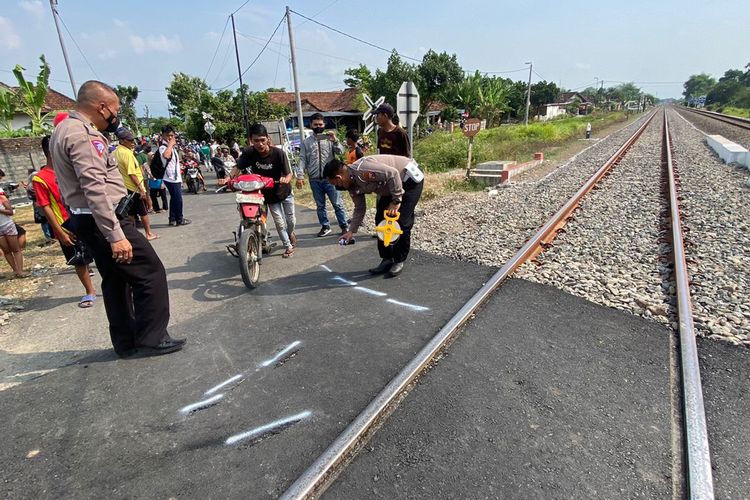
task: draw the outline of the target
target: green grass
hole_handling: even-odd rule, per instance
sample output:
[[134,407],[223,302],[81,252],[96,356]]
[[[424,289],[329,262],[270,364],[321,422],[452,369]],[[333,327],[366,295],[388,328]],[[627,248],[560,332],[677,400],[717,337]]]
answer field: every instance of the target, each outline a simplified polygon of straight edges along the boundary
[[[555,146],[559,146],[575,138],[582,138],[585,133],[586,123],[590,122],[594,130],[618,122],[626,121],[625,113],[615,113],[601,113],[579,118],[568,118],[542,123],[534,123],[526,127],[522,125],[505,125],[480,132],[474,139],[472,165],[491,160],[509,160],[521,162],[531,160],[534,153]],[[468,154],[468,140],[460,130],[454,133],[438,132],[417,142],[414,147],[414,156],[418,163],[428,172],[443,172],[458,168],[465,168]]]
[[750,118],[750,109],[744,108],[740,108],[729,106],[723,108],[722,112],[725,114],[740,117],[746,118]]

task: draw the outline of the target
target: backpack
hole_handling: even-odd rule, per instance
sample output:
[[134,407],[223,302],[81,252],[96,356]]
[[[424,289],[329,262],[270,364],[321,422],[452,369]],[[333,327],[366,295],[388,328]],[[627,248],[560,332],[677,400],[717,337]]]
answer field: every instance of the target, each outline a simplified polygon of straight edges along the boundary
[[151,173],[154,179],[163,179],[166,169],[166,165],[163,163],[161,153],[158,151],[156,151],[152,158],[150,163],[150,167]]

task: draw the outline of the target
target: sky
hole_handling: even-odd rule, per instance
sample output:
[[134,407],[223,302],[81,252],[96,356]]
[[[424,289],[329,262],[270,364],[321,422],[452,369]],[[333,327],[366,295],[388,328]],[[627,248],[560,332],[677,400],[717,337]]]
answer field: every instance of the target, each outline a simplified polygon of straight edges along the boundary
[[[750,60],[750,11],[745,0],[705,1],[681,0],[514,1],[496,0],[385,0],[365,2],[357,0],[249,0],[209,0],[96,2],[92,0],[58,0],[62,31],[77,85],[94,78],[114,85],[137,85],[141,91],[135,110],[142,116],[147,105],[151,116],[166,116],[168,103],[165,88],[176,71],[204,78],[212,88],[237,88],[237,69],[228,14],[235,12],[237,39],[243,71],[257,57],[267,40],[272,41],[243,78],[253,91],[276,87],[293,88],[289,60],[289,39],[285,21],[271,37],[284,14],[286,5],[302,15],[386,49],[396,49],[402,56],[420,59],[428,49],[456,54],[461,67],[525,81],[528,77],[528,61],[533,62],[532,81],[549,80],[568,89],[582,89],[602,81],[606,87],[630,81],[659,98],[680,97],[683,83],[692,74],[706,72],[717,78],[730,68],[743,68]],[[50,86],[71,97],[72,92],[48,0],[0,0],[0,82],[16,84],[11,71],[17,63],[26,68],[26,78],[36,78],[40,54],[44,54],[52,69]],[[297,47],[300,91],[342,90],[345,69],[364,63],[372,70],[385,68],[389,54],[293,14],[292,27]]]

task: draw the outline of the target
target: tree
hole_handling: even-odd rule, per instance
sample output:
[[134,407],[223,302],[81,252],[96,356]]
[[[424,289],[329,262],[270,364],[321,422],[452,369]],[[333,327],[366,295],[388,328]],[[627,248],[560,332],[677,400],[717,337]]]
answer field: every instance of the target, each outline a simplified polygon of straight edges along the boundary
[[430,49],[423,57],[421,64],[415,69],[419,76],[418,89],[420,94],[421,114],[424,115],[430,104],[439,99],[439,95],[444,88],[454,85],[460,82],[464,79],[464,71],[458,63],[456,55],[450,55],[445,52],[439,54]]
[[138,86],[123,86],[119,85],[114,89],[119,98],[120,104],[120,112],[126,125],[138,134],[138,126],[135,109],[135,103],[139,94]]
[[343,73],[350,78],[345,78],[343,82],[349,88],[355,88],[363,92],[368,93],[371,91],[371,87],[373,76],[370,70],[364,64],[360,64],[357,68],[348,68]]
[[26,80],[23,74],[24,69],[21,65],[16,65],[13,71],[18,83],[18,88],[15,93],[18,105],[18,110],[31,117],[31,131],[33,135],[41,135],[44,131],[44,122],[50,113],[42,115],[42,111],[45,105],[45,101],[47,93],[50,68],[43,54],[39,57],[41,61],[40,70],[36,80],[36,85]]
[[266,93],[275,92],[286,92],[286,89],[283,87],[278,88],[274,87],[270,87],[265,90]]
[[170,112],[179,118],[185,120],[189,112],[199,110],[201,101],[206,95],[210,93],[208,84],[203,79],[180,72],[173,74],[173,78],[166,90],[170,106]]
[[378,69],[372,79],[369,89],[373,98],[384,96],[387,103],[396,104],[396,95],[401,85],[404,81],[412,81],[416,83],[419,90],[421,82],[415,65],[404,62],[395,50],[389,58],[386,71],[384,72]]
[[696,75],[691,75],[689,79],[683,85],[684,90],[683,94],[686,99],[696,98],[707,94],[716,83],[716,80],[708,74],[703,73]]
[[530,96],[531,105],[534,111],[533,114],[536,115],[540,114],[541,107],[547,104],[552,103],[557,101],[560,94],[560,88],[553,82],[541,81],[531,85],[531,98]]
[[4,87],[0,86],[0,130],[11,132],[13,131],[12,121],[17,112],[17,99],[15,93]]

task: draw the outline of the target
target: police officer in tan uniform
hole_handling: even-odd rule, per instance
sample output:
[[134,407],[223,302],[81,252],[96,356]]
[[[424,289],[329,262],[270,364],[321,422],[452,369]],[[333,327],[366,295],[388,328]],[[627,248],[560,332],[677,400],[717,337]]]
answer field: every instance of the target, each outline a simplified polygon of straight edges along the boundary
[[362,223],[366,212],[365,194],[374,193],[379,194],[376,210],[376,224],[384,220],[384,213],[393,216],[400,214],[398,222],[403,232],[396,242],[387,247],[378,239],[378,249],[382,262],[376,267],[369,270],[372,274],[381,274],[387,272],[389,276],[398,276],[402,271],[410,249],[410,235],[414,220],[414,211],[423,189],[423,174],[414,160],[403,156],[387,155],[372,155],[361,158],[350,165],[345,165],[338,160],[333,160],[325,166],[324,175],[337,189],[348,190],[354,203],[354,211],[348,231],[342,235],[342,240],[350,241]]
[[169,303],[165,269],[150,244],[129,219],[118,220],[114,209],[127,193],[114,156],[108,153],[109,143],[103,132],[112,133],[119,127],[119,100],[112,88],[98,81],[87,81],[79,89],[75,110],[70,112],[69,118],[58,125],[51,136],[50,147],[53,165],[63,199],[69,208],[70,217],[63,226],[84,242],[92,254],[102,278],[102,292],[109,325],[111,339],[115,352],[121,357],[159,355],[180,350],[186,341],[171,338],[167,332],[169,317]]

